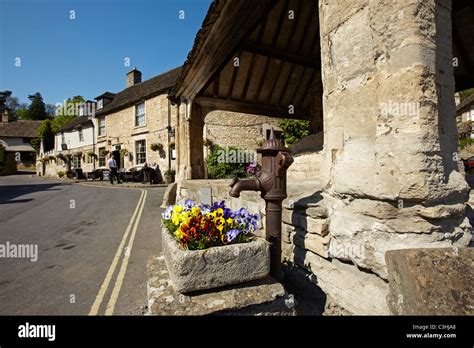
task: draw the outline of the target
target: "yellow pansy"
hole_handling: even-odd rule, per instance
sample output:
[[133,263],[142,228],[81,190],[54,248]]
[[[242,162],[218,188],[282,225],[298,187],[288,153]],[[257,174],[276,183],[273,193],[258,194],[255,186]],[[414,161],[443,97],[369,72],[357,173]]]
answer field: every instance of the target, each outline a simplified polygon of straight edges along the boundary
[[183,207],[179,205],[176,205],[173,207],[173,211],[178,214],[179,214],[183,211]]
[[225,221],[225,219],[221,217],[220,217],[215,220],[215,224],[217,228],[221,233],[224,227]]
[[194,216],[198,216],[200,214],[201,210],[199,207],[193,207],[192,209],[192,213]]

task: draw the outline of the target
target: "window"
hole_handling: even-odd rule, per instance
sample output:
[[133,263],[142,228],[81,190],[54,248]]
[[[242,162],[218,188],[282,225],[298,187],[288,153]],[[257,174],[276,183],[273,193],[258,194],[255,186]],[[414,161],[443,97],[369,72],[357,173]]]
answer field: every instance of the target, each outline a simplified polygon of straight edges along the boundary
[[22,141],[24,144],[30,144],[31,142],[31,138],[23,138]]
[[80,142],[83,142],[84,140],[83,131],[82,127],[78,129],[79,139]]
[[145,104],[143,103],[136,105],[136,111],[135,122],[135,126],[141,126],[145,125]]
[[136,141],[135,146],[136,154],[135,159],[136,157],[136,164],[142,164],[146,162],[146,144],[145,140],[139,140],[141,141]]
[[[283,132],[274,130],[274,137],[275,139],[279,139],[282,140],[283,136],[282,138],[282,133]],[[266,140],[270,139],[271,130],[269,129],[267,129],[266,132]]]
[[105,134],[105,117],[100,117],[98,120],[98,135],[100,136],[104,136]]
[[73,159],[73,167],[74,169],[81,168],[81,157],[79,156],[74,156]]
[[98,100],[97,105],[97,109],[102,109],[103,107],[103,99],[99,99],[101,100]]
[[106,158],[105,151],[105,147],[102,147],[98,149],[99,154],[98,159],[98,163],[99,167],[104,167],[106,164]]
[[61,143],[63,144],[67,143],[65,141],[65,135],[63,131],[61,134]]

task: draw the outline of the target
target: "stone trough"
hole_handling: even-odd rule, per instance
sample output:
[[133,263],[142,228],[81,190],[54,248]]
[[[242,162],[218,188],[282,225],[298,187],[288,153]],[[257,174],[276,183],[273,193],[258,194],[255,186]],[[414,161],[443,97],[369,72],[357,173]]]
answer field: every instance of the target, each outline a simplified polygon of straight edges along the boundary
[[163,225],[162,230],[162,244],[164,257],[173,287],[178,292],[183,293],[220,287],[265,278],[270,272],[270,256],[269,245],[265,240],[258,238],[248,243],[241,243],[224,246],[215,247],[205,250],[183,250]]

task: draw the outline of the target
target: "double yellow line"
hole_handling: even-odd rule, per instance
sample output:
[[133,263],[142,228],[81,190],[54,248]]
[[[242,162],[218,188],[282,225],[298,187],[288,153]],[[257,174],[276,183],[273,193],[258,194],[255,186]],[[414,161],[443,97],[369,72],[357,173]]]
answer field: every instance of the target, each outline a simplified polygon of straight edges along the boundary
[[[105,311],[105,315],[112,315],[120,292],[128,265],[130,255],[132,250],[133,244],[145,203],[147,192],[146,190],[141,189],[141,195],[131,219],[127,227],[107,273],[94,302],[90,310],[89,315],[97,315],[116,269],[118,265],[121,255],[124,254],[121,266],[113,288]],[[131,235],[124,253],[124,247],[131,230]]]

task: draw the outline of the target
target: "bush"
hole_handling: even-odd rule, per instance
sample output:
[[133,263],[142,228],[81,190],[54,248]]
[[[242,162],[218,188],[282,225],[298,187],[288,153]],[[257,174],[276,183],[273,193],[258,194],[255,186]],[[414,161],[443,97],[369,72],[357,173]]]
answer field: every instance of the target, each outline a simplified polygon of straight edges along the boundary
[[284,141],[287,146],[291,146],[299,140],[311,134],[310,126],[309,121],[305,120],[285,119],[279,122],[279,127],[283,129],[282,136]]
[[224,149],[218,145],[211,145],[210,148],[211,152],[206,158],[207,165],[208,171],[208,177],[212,179],[224,179],[238,177],[246,177],[247,175],[246,168],[249,163],[228,163],[221,160],[222,153],[226,151],[230,152],[231,151],[242,151],[237,148],[233,147],[228,147]]
[[459,144],[460,149],[462,149],[469,145],[473,144],[474,143],[474,139],[470,138],[462,138],[464,139],[460,139]]
[[57,174],[59,178],[60,178],[64,177],[66,173],[63,171],[59,171]]

